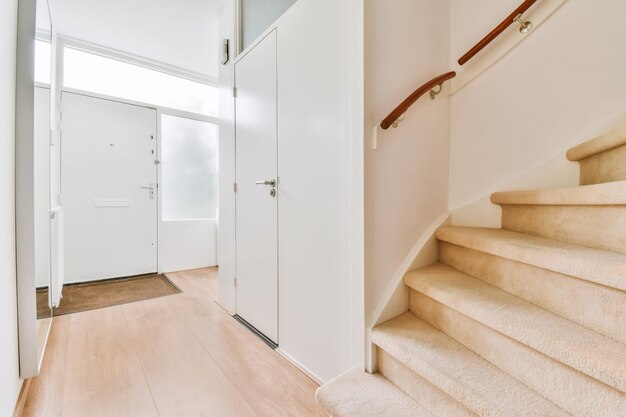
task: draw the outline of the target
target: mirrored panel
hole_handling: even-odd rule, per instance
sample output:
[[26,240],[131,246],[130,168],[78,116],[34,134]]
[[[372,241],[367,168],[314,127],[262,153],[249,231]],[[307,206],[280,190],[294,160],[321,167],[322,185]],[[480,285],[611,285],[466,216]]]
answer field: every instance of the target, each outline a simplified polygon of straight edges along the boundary
[[20,375],[23,379],[38,375],[52,322],[52,305],[50,297],[51,267],[51,218],[50,177],[51,133],[51,88],[54,84],[53,68],[52,23],[48,0],[21,0],[18,5],[17,69],[16,76],[16,245]]
[[50,149],[51,115],[52,47],[52,23],[48,0],[37,0],[36,9],[35,71],[33,120],[34,124],[33,135],[34,167],[34,192],[35,272],[36,299],[37,321],[37,356],[40,364],[51,324],[53,311],[50,295],[51,261],[50,244],[51,240],[50,197]]

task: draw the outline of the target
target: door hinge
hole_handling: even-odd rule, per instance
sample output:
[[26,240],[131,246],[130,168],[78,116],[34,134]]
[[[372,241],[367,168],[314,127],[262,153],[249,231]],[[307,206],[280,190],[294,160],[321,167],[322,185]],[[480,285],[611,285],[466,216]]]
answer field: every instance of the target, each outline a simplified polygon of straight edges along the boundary
[[233,190],[236,194],[237,190],[237,183],[235,183],[237,182],[233,183]]
[[237,96],[237,87],[235,86],[233,86],[233,98],[236,98]]
[[237,277],[234,277],[234,287],[237,287]]

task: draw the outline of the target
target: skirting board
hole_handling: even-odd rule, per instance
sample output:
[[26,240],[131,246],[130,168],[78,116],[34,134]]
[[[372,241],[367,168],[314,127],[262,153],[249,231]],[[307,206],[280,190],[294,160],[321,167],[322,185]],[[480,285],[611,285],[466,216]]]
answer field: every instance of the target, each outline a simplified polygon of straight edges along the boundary
[[[367,334],[368,340],[371,329],[381,322],[403,313],[408,310],[408,291],[403,293],[402,290],[404,286],[403,280],[404,276],[408,271],[438,261],[438,255],[435,234],[436,230],[445,224],[449,224],[451,216],[449,212],[447,211],[440,215],[422,235],[417,240],[393,276],[385,290],[380,302],[376,307],[371,322],[367,324]],[[366,343],[366,358],[367,370],[372,373],[375,369],[375,351],[371,343]]]
[[325,382],[320,378],[310,371],[287,353],[278,347],[275,351],[280,354],[280,355],[293,365],[319,385],[323,385]]

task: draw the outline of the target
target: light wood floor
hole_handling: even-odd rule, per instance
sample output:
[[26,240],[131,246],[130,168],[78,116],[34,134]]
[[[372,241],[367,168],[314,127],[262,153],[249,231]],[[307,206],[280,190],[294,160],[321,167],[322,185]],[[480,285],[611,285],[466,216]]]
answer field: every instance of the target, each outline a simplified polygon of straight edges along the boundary
[[317,416],[314,395],[317,384],[264,344],[236,321],[214,301],[217,296],[217,269],[205,269],[167,274],[183,293],[140,302],[54,318],[41,375],[33,379],[23,413],[23,417],[141,417],[145,416],[174,417],[240,417]]

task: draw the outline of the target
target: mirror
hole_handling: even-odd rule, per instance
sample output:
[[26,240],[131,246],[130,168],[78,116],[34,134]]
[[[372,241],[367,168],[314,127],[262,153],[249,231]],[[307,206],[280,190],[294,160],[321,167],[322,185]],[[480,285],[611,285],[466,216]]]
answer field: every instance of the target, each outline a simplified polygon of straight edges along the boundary
[[52,307],[55,301],[54,289],[51,285],[54,261],[53,242],[55,225],[51,217],[51,194],[51,157],[54,153],[51,115],[55,87],[52,21],[48,0],[19,0],[18,10],[17,68],[16,77],[16,239],[20,375],[23,379],[38,375],[52,322]]
[[51,57],[52,31],[52,23],[48,0],[37,0],[36,9],[35,69],[34,98],[34,165],[35,191],[34,196],[35,218],[36,292],[37,328],[37,351],[38,361],[41,362],[46,341],[52,321],[52,300],[50,288],[51,270],[50,244],[51,240],[51,220],[50,216],[51,202],[50,188],[51,124],[51,95],[52,61]]

